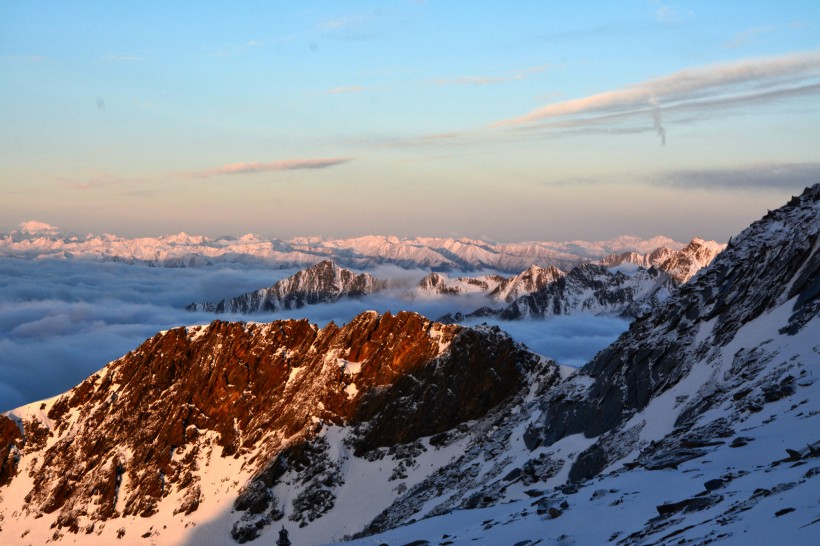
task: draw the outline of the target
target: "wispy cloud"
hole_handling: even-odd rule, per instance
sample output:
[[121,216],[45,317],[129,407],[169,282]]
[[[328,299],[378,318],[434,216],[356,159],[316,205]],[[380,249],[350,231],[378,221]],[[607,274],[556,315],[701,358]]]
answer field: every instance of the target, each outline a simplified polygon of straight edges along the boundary
[[53,176],[52,178],[65,187],[74,190],[91,190],[109,186],[132,185],[145,183],[147,179],[141,178],[132,178],[104,173],[80,177]]
[[364,91],[366,88],[363,86],[356,85],[354,86],[344,86],[336,87],[329,89],[324,92],[327,94],[343,94],[358,93]]
[[655,14],[657,21],[663,24],[670,25],[681,23],[695,14],[692,10],[688,10],[683,14],[675,5],[662,5],[659,0],[652,0],[652,4],[656,5]]
[[745,191],[752,190],[780,190],[799,191],[808,186],[815,184],[820,178],[820,163],[804,163],[782,164],[778,163],[742,167],[729,169],[713,169],[685,170],[666,173],[654,181],[654,184],[678,187]]
[[723,47],[732,48],[736,48],[741,47],[756,40],[760,35],[769,33],[775,30],[773,26],[764,26],[762,27],[754,27],[738,33],[734,35],[732,39],[725,43]]
[[538,108],[520,116],[499,121],[491,125],[496,128],[545,129],[568,125],[578,127],[594,125],[606,122],[645,120],[665,140],[665,128],[660,124],[661,112],[729,108],[787,97],[818,94],[820,90],[820,52],[813,51],[774,57],[751,59],[728,63],[691,68],[621,88],[575,99],[561,101]]
[[356,40],[371,39],[385,30],[376,22],[379,21],[384,24],[384,14],[378,11],[371,12],[373,13],[347,15],[321,21],[315,26],[315,30],[321,35],[325,37],[343,40]]
[[507,82],[524,80],[533,74],[541,73],[551,67],[548,64],[519,70],[509,75],[497,76],[464,76],[452,78],[438,78],[432,81],[436,85],[474,85],[478,86],[498,84]]
[[308,169],[323,169],[339,165],[350,161],[352,158],[316,158],[310,159],[282,160],[271,162],[246,162],[229,164],[213,169],[201,171],[195,171],[184,173],[186,176],[194,178],[207,178],[215,176],[229,175],[248,174],[267,172]]

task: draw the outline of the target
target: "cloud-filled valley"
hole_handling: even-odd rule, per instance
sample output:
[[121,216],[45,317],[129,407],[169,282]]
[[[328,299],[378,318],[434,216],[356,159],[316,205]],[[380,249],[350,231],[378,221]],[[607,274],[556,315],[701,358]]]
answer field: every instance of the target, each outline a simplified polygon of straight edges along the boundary
[[[469,312],[489,302],[481,295],[453,297],[439,296],[407,298],[403,287],[366,297],[278,312],[250,315],[217,315],[184,311],[184,307],[193,301],[217,300],[271,285],[296,271],[225,265],[200,268],[160,268],[85,260],[24,260],[2,257],[0,261],[0,393],[0,411],[64,392],[110,361],[128,352],[158,331],[182,325],[207,323],[215,319],[265,322],[285,318],[307,318],[321,326],[329,322],[344,323],[362,311],[374,309],[380,312],[417,311],[433,319],[450,312]],[[571,365],[581,365],[626,329],[627,321],[613,317],[572,316],[539,321],[507,322],[490,320],[536,351]],[[407,288],[427,272],[384,265],[372,272],[384,278],[400,279]]]

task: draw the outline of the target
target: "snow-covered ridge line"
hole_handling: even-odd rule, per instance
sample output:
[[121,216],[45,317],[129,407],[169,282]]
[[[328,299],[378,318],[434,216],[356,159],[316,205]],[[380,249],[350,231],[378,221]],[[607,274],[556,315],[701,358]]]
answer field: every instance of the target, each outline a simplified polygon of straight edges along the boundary
[[565,270],[582,262],[598,260],[610,255],[631,252],[645,254],[663,246],[677,251],[685,245],[662,235],[647,239],[626,235],[603,241],[538,241],[499,243],[463,238],[399,237],[374,235],[345,239],[327,239],[315,237],[301,237],[288,240],[266,238],[255,235],[212,237],[182,233],[157,237],[128,238],[110,234],[97,235],[93,234],[81,235],[67,234],[48,224],[25,222],[19,229],[0,234],[0,255],[28,259],[55,258],[59,259],[78,258],[128,262],[165,267],[199,267],[215,263],[253,263],[283,267],[302,267],[312,265],[324,259],[331,259],[346,267],[364,268],[384,264],[391,264],[406,268],[468,271],[482,269],[519,273],[534,264],[544,267],[554,266]]

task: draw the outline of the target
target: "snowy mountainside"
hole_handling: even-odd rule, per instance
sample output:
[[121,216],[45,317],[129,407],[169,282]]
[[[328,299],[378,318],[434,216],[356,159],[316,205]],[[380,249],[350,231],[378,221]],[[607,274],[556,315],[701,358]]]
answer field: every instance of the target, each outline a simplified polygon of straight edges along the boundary
[[664,272],[653,267],[648,270],[640,269],[628,275],[620,271],[614,272],[600,265],[586,264],[574,268],[564,276],[535,292],[518,298],[500,312],[500,318],[509,320],[581,313],[596,314],[619,314],[635,316],[647,311],[664,299],[675,289],[677,283]]
[[608,241],[596,241],[496,243],[462,238],[400,238],[392,236],[368,236],[349,239],[295,238],[291,240],[267,239],[251,234],[240,237],[216,237],[194,236],[183,233],[158,237],[127,238],[109,234],[80,236],[61,233],[57,228],[38,222],[28,222],[8,233],[0,233],[0,255],[31,259],[55,259],[83,258],[134,263],[165,267],[199,267],[216,263],[240,263],[266,265],[283,268],[302,268],[326,259],[332,260],[342,266],[363,269],[390,263],[405,268],[444,271],[471,271],[487,269],[517,274],[534,263],[542,267],[555,266],[565,270],[582,262],[600,259],[612,253],[629,252],[648,252],[660,246],[681,249],[684,245],[661,235],[647,240],[625,235]]
[[[458,544],[537,544],[547,539],[556,544],[815,544],[820,533],[817,495],[820,472],[820,222],[820,185],[816,185],[742,232],[713,263],[648,316],[638,319],[621,338],[576,374],[539,396],[528,396],[515,415],[497,421],[497,428],[464,450],[464,456],[435,472],[427,481],[406,492],[350,544],[405,544],[417,539]],[[466,487],[460,487],[459,468],[479,478]],[[430,490],[455,492],[430,501],[424,497]]]
[[511,277],[505,277],[498,275],[486,275],[474,277],[460,276],[452,279],[444,273],[433,272],[423,278],[409,294],[412,298],[427,295],[446,295],[483,294],[494,300],[501,302],[510,302],[522,295],[529,294],[562,277],[566,273],[555,267],[542,268],[536,265],[532,265],[525,270],[518,274]]
[[486,294],[498,288],[506,279],[499,275],[485,275],[474,277],[461,276],[454,278],[450,278],[445,274],[437,272],[432,272],[420,280],[414,289],[408,292],[408,297],[414,297],[434,295],[443,295]]
[[601,265],[611,268],[626,264],[632,264],[647,269],[655,267],[667,273],[678,283],[685,283],[701,269],[709,264],[727,245],[694,237],[691,242],[682,249],[676,250],[666,247],[659,247],[647,253],[629,252],[617,254],[612,254],[599,261]]
[[251,313],[277,311],[284,309],[297,309],[309,304],[332,303],[342,298],[359,297],[378,292],[388,287],[388,282],[375,278],[367,272],[358,274],[340,267],[330,260],[324,260],[268,287],[217,302],[193,303],[185,308],[190,311],[202,311],[220,313]]
[[[486,288],[489,297],[508,305],[501,309],[485,306],[465,315],[458,313],[441,316],[443,322],[459,322],[467,318],[497,316],[505,320],[516,320],[568,314],[613,314],[633,317],[645,314],[669,296],[680,284],[688,281],[701,269],[709,264],[726,246],[714,242],[695,238],[684,249],[674,250],[667,247],[659,247],[647,253],[629,252],[609,255],[595,264],[590,263],[574,266],[567,274],[554,267],[544,268],[533,265],[522,273],[495,286],[470,277],[460,277],[454,282],[441,274],[433,274],[420,283],[418,291],[456,294],[474,291],[478,285]],[[623,268],[624,263],[638,268]]]
[[522,296],[540,290],[549,284],[556,281],[566,274],[556,267],[551,267],[543,268],[533,264],[529,268],[517,275],[508,279],[489,294],[492,297],[497,300],[509,303]]

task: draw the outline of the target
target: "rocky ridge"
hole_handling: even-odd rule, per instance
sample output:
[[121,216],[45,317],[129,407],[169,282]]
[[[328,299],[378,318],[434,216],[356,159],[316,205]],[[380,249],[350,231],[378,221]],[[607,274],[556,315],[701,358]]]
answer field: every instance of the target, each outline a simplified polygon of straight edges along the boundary
[[[187,526],[214,516],[223,498],[232,499],[234,514],[230,534],[240,542],[254,538],[271,523],[283,518],[306,526],[332,508],[336,489],[344,484],[344,476],[334,471],[325,434],[331,429],[349,430],[348,449],[362,455],[454,429],[461,423],[479,418],[523,389],[532,370],[558,381],[557,368],[516,345],[508,336],[496,330],[463,328],[432,323],[417,314],[380,315],[369,311],[341,328],[332,323],[321,329],[301,319],[260,324],[214,322],[207,326],[178,328],[157,335],[59,398],[22,408],[1,418],[0,487],[0,537],[10,518],[26,521],[33,538],[56,540],[76,534],[105,543],[120,529],[145,528],[149,536],[161,537],[162,532],[149,521],[174,521]],[[302,489],[285,503],[273,493],[285,471],[300,469]]]
[[[400,543],[429,538],[446,529],[448,541],[529,544],[548,534],[568,543],[644,544],[669,542],[747,544],[750,536],[764,543],[812,544],[817,538],[816,478],[820,473],[820,408],[817,403],[820,326],[820,185],[816,185],[739,234],[712,264],[645,317],[639,318],[619,340],[564,382],[539,395],[524,397],[518,413],[495,420],[493,432],[476,439],[454,460],[405,493],[371,523],[353,544]],[[474,518],[448,516],[464,509],[479,509]],[[454,492],[430,499],[429,490]],[[410,518],[420,521],[399,528]]]
[[684,283],[688,281],[701,269],[711,263],[714,258],[727,246],[713,241],[708,241],[698,238],[693,238],[690,243],[680,250],[674,250],[667,247],[660,247],[648,253],[629,252],[610,255],[597,262],[608,268],[618,267],[624,264],[631,264],[647,269],[654,267],[666,273],[678,283]]
[[332,303],[344,298],[360,297],[378,292],[388,287],[388,282],[375,278],[367,272],[358,274],[340,267],[330,260],[324,260],[285,279],[278,281],[270,287],[261,289],[235,297],[224,299],[218,302],[192,303],[185,308],[190,311],[201,311],[217,313],[245,313],[271,312],[285,309],[296,309],[309,305],[324,303]]
[[452,278],[443,273],[433,272],[423,278],[410,293],[411,298],[429,294],[454,296],[468,294],[482,294],[494,301],[508,303],[523,295],[529,294],[538,290],[562,277],[566,273],[555,267],[543,268],[532,264],[530,267],[518,274],[511,277],[504,277],[500,275],[486,275],[475,277],[469,277],[463,276]]

